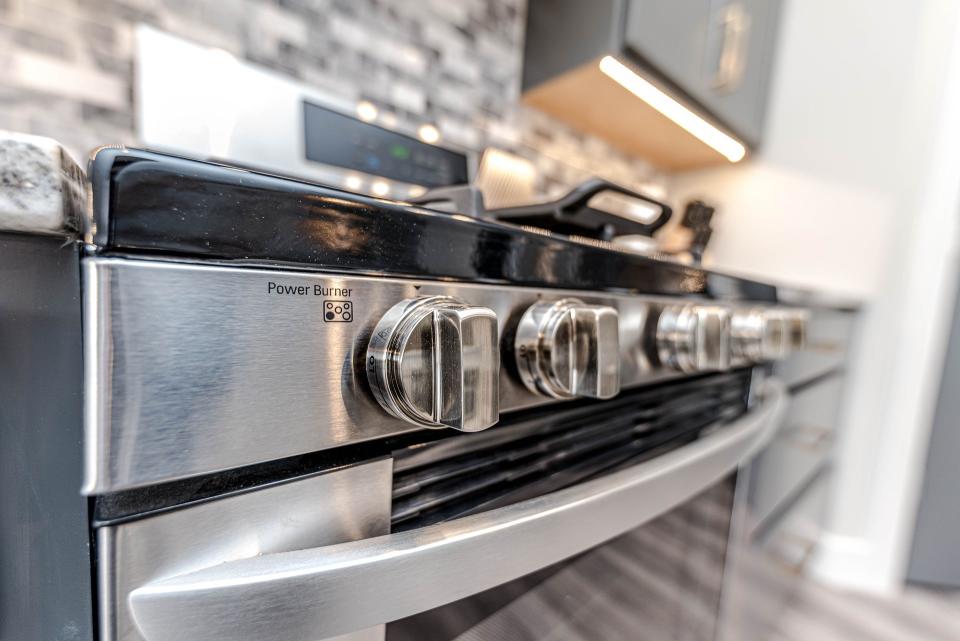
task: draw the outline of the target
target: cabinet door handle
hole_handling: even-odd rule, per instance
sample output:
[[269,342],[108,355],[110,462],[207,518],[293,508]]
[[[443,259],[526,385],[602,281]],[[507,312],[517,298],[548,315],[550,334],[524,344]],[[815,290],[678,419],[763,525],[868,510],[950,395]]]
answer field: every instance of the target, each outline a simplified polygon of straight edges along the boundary
[[571,556],[643,524],[716,483],[765,446],[781,420],[786,404],[786,394],[781,383],[769,378],[763,389],[762,400],[743,416],[688,445],[632,467],[522,503],[415,530],[318,548],[260,555],[149,583],[129,593],[129,604],[142,635],[150,641],[267,641],[273,639],[307,641],[341,634],[402,618],[481,592]]
[[712,84],[713,90],[725,92],[732,92],[738,87],[742,80],[745,69],[747,45],[751,22],[750,16],[741,2],[733,2],[723,7],[718,13],[718,19],[722,35],[722,41],[718,63]]

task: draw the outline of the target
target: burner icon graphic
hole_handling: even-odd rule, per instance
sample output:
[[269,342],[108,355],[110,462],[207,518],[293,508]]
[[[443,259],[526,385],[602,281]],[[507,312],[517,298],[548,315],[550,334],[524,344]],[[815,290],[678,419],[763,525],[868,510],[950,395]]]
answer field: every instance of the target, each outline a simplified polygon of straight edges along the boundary
[[353,318],[353,305],[351,301],[329,300],[325,300],[323,304],[323,320],[326,322],[352,322]]

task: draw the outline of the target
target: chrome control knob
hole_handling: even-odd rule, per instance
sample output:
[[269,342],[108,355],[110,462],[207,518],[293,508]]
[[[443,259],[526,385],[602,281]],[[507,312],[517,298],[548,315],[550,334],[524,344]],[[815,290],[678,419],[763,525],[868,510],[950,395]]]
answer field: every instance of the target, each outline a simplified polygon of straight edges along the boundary
[[657,349],[661,363],[687,373],[727,369],[730,365],[730,313],[727,308],[720,305],[686,304],[684,305],[669,305],[663,309],[658,320],[656,335]]
[[807,328],[809,321],[810,314],[808,310],[794,308],[792,309],[782,309],[780,313],[784,316],[785,327],[787,335],[787,339],[791,349],[796,350],[803,349],[806,345]]
[[524,314],[517,329],[514,350],[517,366],[523,383],[531,391],[556,398],[588,397],[593,398],[610,398],[620,392],[620,366],[618,312],[612,307],[585,304],[577,299],[569,298],[554,302],[543,302],[532,305]]
[[499,417],[499,356],[497,318],[493,310],[467,304],[455,298],[437,296],[405,300],[389,310],[375,328],[368,346],[366,366],[369,383],[378,402],[390,414],[415,425],[431,428],[449,427],[468,432],[483,430],[495,424]]
[[785,358],[789,348],[785,324],[782,317],[776,314],[770,308],[747,308],[734,311],[731,320],[731,345],[735,360],[755,363]]
[[793,309],[756,307],[736,310],[731,317],[731,346],[734,359],[740,362],[757,362],[781,360],[787,358],[792,350],[802,348],[805,343],[807,316],[806,311]]

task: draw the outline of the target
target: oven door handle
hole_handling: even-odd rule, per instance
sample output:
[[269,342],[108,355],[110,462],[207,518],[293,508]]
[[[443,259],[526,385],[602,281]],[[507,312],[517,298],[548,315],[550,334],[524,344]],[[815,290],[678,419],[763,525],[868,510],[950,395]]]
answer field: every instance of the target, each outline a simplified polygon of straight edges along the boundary
[[312,641],[407,617],[487,590],[585,550],[632,529],[682,503],[719,481],[765,445],[778,426],[786,404],[786,394],[781,383],[770,380],[761,388],[762,398],[748,413],[688,445],[626,469],[572,487],[506,507],[410,531],[312,549],[256,556],[149,583],[129,593],[129,604],[136,622],[147,641],[265,641],[269,640]]

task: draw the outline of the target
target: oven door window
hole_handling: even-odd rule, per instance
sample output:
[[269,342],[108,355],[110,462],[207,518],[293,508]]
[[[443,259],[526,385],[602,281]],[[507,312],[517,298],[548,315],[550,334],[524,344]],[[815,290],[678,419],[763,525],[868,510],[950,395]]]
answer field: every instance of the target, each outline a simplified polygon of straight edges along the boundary
[[386,625],[386,641],[610,641],[614,640],[687,641],[710,641],[715,637],[732,507],[734,482],[732,478],[718,484],[693,499],[649,523],[575,557],[471,597]]

